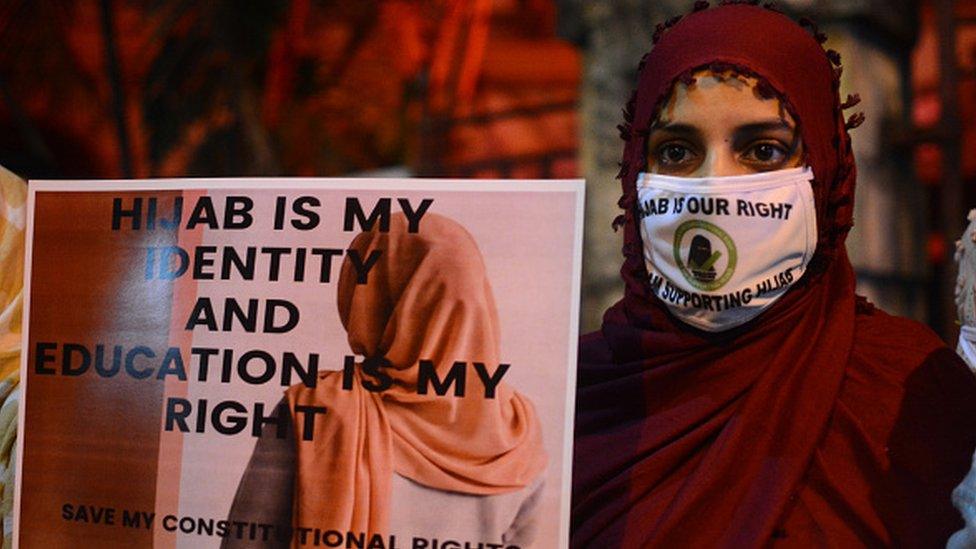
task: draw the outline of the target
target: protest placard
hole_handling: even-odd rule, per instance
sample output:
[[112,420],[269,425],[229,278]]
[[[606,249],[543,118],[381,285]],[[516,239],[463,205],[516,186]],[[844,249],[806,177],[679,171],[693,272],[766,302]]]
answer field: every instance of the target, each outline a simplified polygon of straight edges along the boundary
[[383,179],[189,179],[133,181],[33,181],[29,190],[23,361],[15,538],[22,547],[89,546],[217,547],[221,546],[364,547],[427,549],[566,546],[567,542],[583,201],[581,181],[478,181]]

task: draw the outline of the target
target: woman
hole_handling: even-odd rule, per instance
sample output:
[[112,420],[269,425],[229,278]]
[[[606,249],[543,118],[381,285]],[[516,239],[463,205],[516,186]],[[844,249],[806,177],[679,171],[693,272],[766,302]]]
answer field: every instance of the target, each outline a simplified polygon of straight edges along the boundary
[[854,275],[843,244],[852,222],[855,169],[848,135],[843,110],[857,101],[839,102],[839,55],[822,50],[823,36],[768,8],[738,2],[714,7],[698,1],[693,13],[658,29],[653,50],[644,59],[622,133],[626,142],[621,171],[624,214],[614,223],[623,227],[625,297],[605,313],[602,329],[581,339],[573,504],[573,545],[579,547],[933,546],[942,544],[961,523],[950,503],[950,491],[966,472],[976,438],[976,382],[950,349],[922,325],[882,313],[854,293]]
[[[366,283],[359,282],[350,262],[344,263],[338,284],[338,308],[351,350],[371,366],[356,367],[350,380],[340,372],[322,373],[315,388],[296,384],[285,393],[290,411],[300,406],[324,407],[327,411],[315,423],[310,440],[280,440],[271,432],[260,440],[240,486],[231,513],[231,520],[332,530],[348,535],[379,536],[392,546],[388,536],[396,536],[396,547],[411,547],[411,537],[423,538],[432,547],[447,541],[528,546],[533,542],[546,460],[539,421],[531,402],[502,381],[490,397],[469,388],[464,396],[418,391],[419,362],[430,361],[442,381],[456,361],[483,364],[491,375],[499,365],[499,321],[483,260],[474,240],[461,225],[443,216],[427,213],[416,234],[409,231],[405,216],[393,215],[388,232],[376,230],[359,235],[350,245],[364,257],[381,252]],[[304,432],[301,415],[293,414],[295,432]],[[477,384],[475,371],[468,371],[468,381]],[[292,546],[303,545],[296,534]],[[228,540],[227,546],[238,546],[237,540]]]

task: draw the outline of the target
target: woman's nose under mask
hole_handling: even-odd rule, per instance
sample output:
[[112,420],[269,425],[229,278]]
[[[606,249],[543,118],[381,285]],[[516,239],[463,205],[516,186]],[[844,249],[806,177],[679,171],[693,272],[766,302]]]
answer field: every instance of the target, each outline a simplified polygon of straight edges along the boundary
[[678,319],[694,327],[711,332],[727,330],[751,320],[775,303],[805,272],[817,244],[816,214],[811,185],[812,170],[806,167],[735,176],[690,178],[643,173],[637,179],[638,216],[646,266],[652,291]]

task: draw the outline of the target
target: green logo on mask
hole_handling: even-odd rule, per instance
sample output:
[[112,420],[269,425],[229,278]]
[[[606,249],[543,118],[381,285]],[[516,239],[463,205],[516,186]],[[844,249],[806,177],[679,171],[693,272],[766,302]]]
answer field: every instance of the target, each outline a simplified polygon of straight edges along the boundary
[[726,284],[733,275],[737,261],[736,248],[732,239],[724,230],[712,223],[701,220],[691,220],[680,224],[675,233],[673,247],[674,259],[685,279],[695,288],[706,291],[717,290]]

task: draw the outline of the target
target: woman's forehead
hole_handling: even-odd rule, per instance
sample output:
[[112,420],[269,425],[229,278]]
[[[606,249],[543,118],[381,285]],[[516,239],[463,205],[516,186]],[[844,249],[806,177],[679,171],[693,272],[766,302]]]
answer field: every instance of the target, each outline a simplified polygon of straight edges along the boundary
[[758,80],[754,77],[733,73],[715,73],[711,71],[700,71],[694,75],[693,81],[676,83],[668,100],[664,102],[654,123],[654,127],[660,127],[672,124],[684,124],[698,126],[704,128],[719,125],[739,125],[782,120],[790,127],[794,126],[792,118],[777,98],[765,97],[759,93]]

